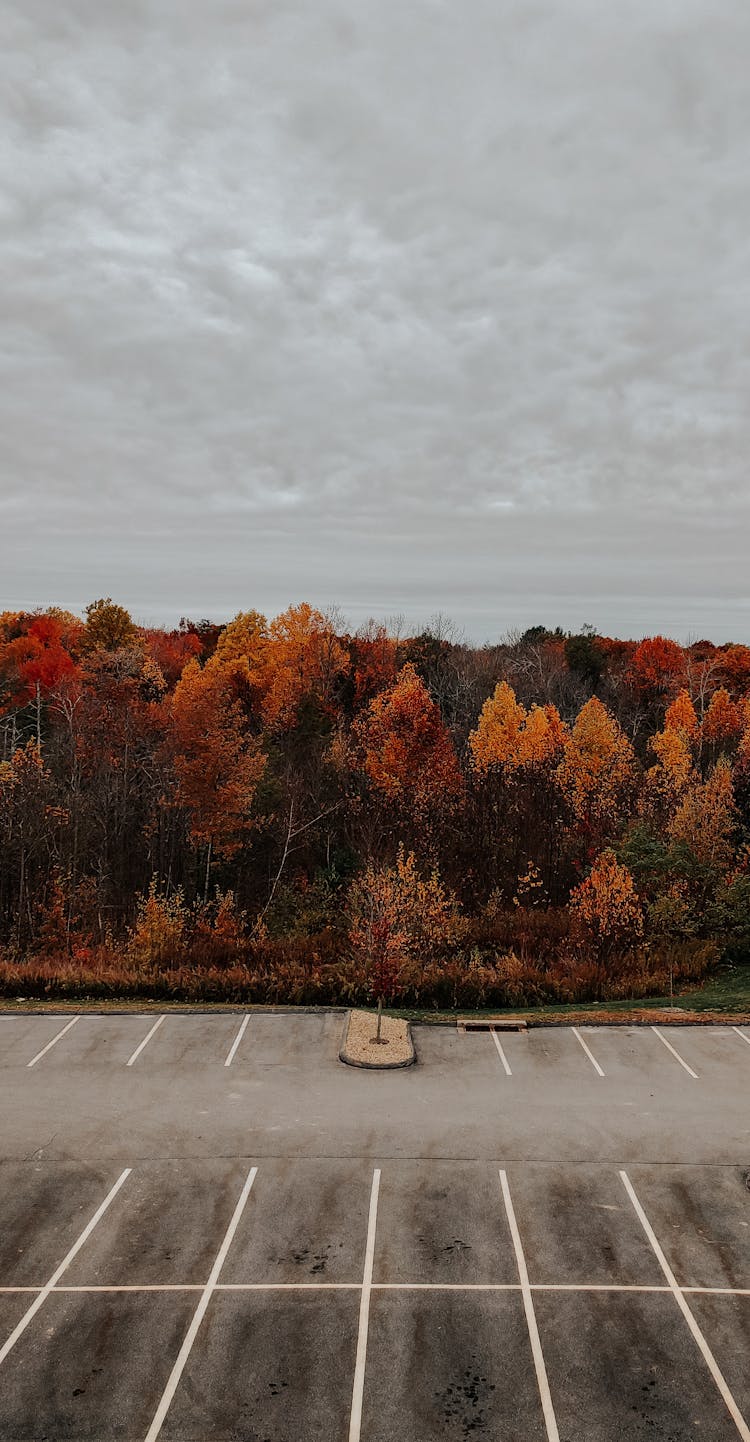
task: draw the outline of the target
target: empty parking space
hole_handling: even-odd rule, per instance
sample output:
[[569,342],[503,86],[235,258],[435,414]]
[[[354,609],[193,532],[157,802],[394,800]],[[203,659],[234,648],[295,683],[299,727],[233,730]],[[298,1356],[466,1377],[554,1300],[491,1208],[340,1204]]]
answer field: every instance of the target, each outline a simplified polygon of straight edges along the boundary
[[293,1016],[259,1014],[252,1017],[232,1065],[232,1073],[244,1066],[255,1067],[290,1068],[296,1070],[310,1070],[316,1067],[322,1055],[326,1055],[333,1060],[337,1057],[343,1033],[344,1017],[336,1012]]
[[44,1305],[2,1366],[0,1400],[0,1432],[7,1442],[41,1442],[41,1438],[62,1442],[101,1442],[104,1438],[125,1442],[144,1437],[158,1396],[188,1323],[192,1305],[189,1294],[141,1293],[54,1293]]
[[[238,1018],[232,1014],[213,1015],[209,1017],[174,1013],[166,1015],[165,1020],[139,1055],[132,1069],[133,1073],[147,1071],[167,1072],[195,1066],[222,1066],[237,1030]],[[138,1046],[138,1038],[134,1035],[133,1047]],[[150,1018],[151,1027],[158,1018]]]
[[[418,1029],[417,1038],[420,1059],[428,1067],[453,1066],[457,1086],[474,1077],[491,1080],[497,1073],[499,1062],[490,1034],[483,1031],[467,1031],[463,1034],[451,1027],[423,1027]],[[503,1034],[502,1041],[505,1046],[506,1039]]]
[[745,1421],[750,1423],[750,1296],[706,1295],[690,1294],[689,1299],[691,1310],[709,1344],[729,1388]]
[[576,1084],[596,1081],[596,1075],[571,1029],[567,1028],[534,1029],[524,1033],[503,1033],[501,1037],[502,1045],[515,1078],[522,1082],[526,1077],[541,1081],[555,1076],[559,1083],[572,1082]]
[[581,1026],[579,1031],[610,1081],[624,1086],[639,1087],[652,1076],[654,1067],[662,1069],[664,1061],[660,1048],[649,1027],[615,1027],[609,1028]]
[[67,1270],[66,1281],[77,1285],[149,1285],[204,1284],[214,1259],[217,1242],[228,1224],[247,1169],[241,1162],[193,1162],[177,1161],[136,1166],[109,1214],[106,1227],[98,1228]]
[[721,1167],[709,1169],[689,1166],[637,1166],[629,1168],[629,1173],[678,1283],[683,1286],[750,1288],[750,1166]]
[[511,1238],[501,1199],[497,1166],[438,1161],[427,1167],[422,1161],[391,1164],[381,1175],[373,1278],[374,1282],[443,1284],[516,1283],[518,1279]]
[[369,1442],[393,1442],[394,1437],[413,1442],[442,1438],[469,1439],[475,1436],[540,1442],[547,1437],[522,1302],[519,1293],[435,1292],[374,1292],[371,1307],[368,1361],[361,1436]]
[[358,1296],[354,1293],[312,1291],[301,1294],[220,1293],[213,1302],[159,1435],[174,1442],[233,1442],[242,1437],[280,1442],[284,1439],[346,1439],[350,1412],[350,1386],[357,1331]]
[[361,1283],[373,1167],[359,1161],[306,1161],[272,1160],[266,1163],[238,1228],[221,1277],[225,1283],[313,1284],[317,1282]]
[[29,1062],[42,1053],[70,1022],[71,1016],[48,1015],[44,1016],[14,1016],[0,1019],[0,1070],[28,1067]]
[[[744,1084],[750,1080],[750,1049],[744,1047],[741,1039],[732,1028],[715,1026],[708,1028],[693,1026],[680,1029],[677,1044],[681,1055],[690,1067],[700,1076],[708,1075],[718,1082],[725,1081],[727,1085],[743,1082],[742,1070],[745,1070]],[[673,1029],[663,1028],[663,1034],[675,1043]]]
[[59,1039],[40,1059],[37,1066],[55,1070],[55,1074],[65,1073],[72,1067],[85,1067],[90,1070],[124,1065],[138,1042],[143,1029],[143,1023],[140,1017],[81,1015],[69,1030],[65,1032],[66,1018],[59,1018],[57,1028]]
[[41,1162],[23,1165],[0,1164],[0,1286],[39,1286],[44,1283],[73,1244],[117,1178],[119,1168],[96,1165],[82,1166],[76,1163],[50,1165]]
[[683,1442],[692,1438],[710,1438],[712,1442],[737,1442],[737,1429],[671,1296],[652,1293],[545,1292],[536,1294],[537,1314],[561,1442],[578,1442],[584,1437],[601,1442],[652,1442]]
[[622,1185],[617,1168],[607,1165],[582,1164],[575,1167],[561,1163],[511,1169],[510,1175],[521,1237],[528,1260],[530,1283],[593,1285],[663,1285],[662,1274]]

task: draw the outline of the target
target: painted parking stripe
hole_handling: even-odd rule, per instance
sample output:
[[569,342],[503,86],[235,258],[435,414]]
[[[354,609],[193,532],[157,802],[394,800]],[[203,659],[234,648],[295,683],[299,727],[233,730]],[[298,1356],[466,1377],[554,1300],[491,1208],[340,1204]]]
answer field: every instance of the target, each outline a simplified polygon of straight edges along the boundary
[[370,1200],[364,1268],[360,1302],[357,1344],[349,1432],[349,1442],[360,1442],[365,1372],[369,1323],[369,1313],[372,1282],[377,1215],[381,1171],[377,1167],[373,1172]]
[[44,1056],[75,1024],[79,1020],[79,1016],[76,1016],[65,1025],[41,1051],[39,1051],[27,1065],[29,1068],[35,1066]]
[[532,1292],[530,1287],[525,1257],[505,1171],[501,1169],[499,1174],[503,1198],[514,1248],[528,1331],[547,1434],[548,1442],[559,1442],[559,1435],[534,1308]]
[[674,1047],[656,1026],[650,1027],[654,1033],[672,1054],[688,1074],[695,1079],[698,1079],[698,1075],[685,1061]]
[[750,1431],[739,1409],[723,1375],[676,1279],[626,1172],[621,1169],[620,1176],[636,1213],[676,1302],[705,1361],[743,1442],[750,1442]]
[[247,1176],[233,1214],[199,1301],[144,1442],[154,1442],[160,1432],[179,1383],[197,1334],[214,1291],[223,1265],[240,1221],[257,1173],[257,1167],[252,1167]]
[[503,1048],[496,1032],[493,1028],[490,1033],[503,1066],[506,1074],[511,1077],[512,1072]]
[[166,1015],[161,1015],[154,1024],[125,1064],[129,1067],[133,1065],[141,1053],[164,1021]]
[[733,1025],[733,1030],[750,1046],[750,1037],[745,1034],[739,1027]]
[[76,1241],[45,1285],[40,1291],[0,1350],[0,1366],[44,1302],[53,1290],[68,1267],[85,1243],[132,1171],[127,1167],[120,1175],[118,1179]]
[[[50,1294],[127,1293],[161,1293],[204,1292],[204,1283],[185,1283],[155,1284],[58,1284],[49,1289]],[[521,1283],[373,1282],[370,1291],[501,1292],[522,1292]],[[531,1292],[608,1293],[632,1293],[665,1294],[673,1290],[666,1284],[653,1284],[564,1282],[560,1283],[529,1283]],[[362,1282],[270,1282],[217,1283],[214,1292],[361,1291]],[[686,1286],[679,1289],[682,1293],[714,1296],[750,1297],[750,1288],[739,1288],[700,1286]],[[37,1295],[46,1289],[39,1286],[20,1285],[16,1286],[0,1286],[0,1295]]]
[[250,1019],[250,1015],[246,1014],[239,1029],[238,1033],[231,1047],[224,1064],[225,1068],[230,1066],[239,1046]]
[[602,1077],[606,1076],[604,1071],[594,1056],[586,1042],[577,1028],[572,1027],[571,1030],[585,1052],[597,1073]]

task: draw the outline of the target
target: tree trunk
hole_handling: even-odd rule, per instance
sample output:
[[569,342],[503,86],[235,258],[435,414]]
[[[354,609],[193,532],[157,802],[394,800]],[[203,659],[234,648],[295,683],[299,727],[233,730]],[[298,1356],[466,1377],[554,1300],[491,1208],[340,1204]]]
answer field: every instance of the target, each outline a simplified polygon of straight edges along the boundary
[[209,841],[207,850],[204,889],[204,905],[206,905],[208,901],[210,874],[210,870],[212,850],[212,842]]
[[21,947],[22,927],[22,920],[25,895],[25,882],[26,854],[25,847],[22,846],[20,857],[19,884],[18,909],[17,918],[17,945],[20,952]]

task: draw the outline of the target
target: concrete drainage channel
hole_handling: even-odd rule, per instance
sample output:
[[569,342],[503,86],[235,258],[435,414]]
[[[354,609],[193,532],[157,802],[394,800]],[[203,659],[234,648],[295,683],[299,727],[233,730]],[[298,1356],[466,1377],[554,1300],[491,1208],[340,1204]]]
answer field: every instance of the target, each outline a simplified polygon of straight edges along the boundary
[[462,1034],[472,1031],[491,1031],[524,1032],[529,1029],[525,1020],[516,1020],[504,1018],[489,1018],[470,1018],[456,1023],[458,1031]]

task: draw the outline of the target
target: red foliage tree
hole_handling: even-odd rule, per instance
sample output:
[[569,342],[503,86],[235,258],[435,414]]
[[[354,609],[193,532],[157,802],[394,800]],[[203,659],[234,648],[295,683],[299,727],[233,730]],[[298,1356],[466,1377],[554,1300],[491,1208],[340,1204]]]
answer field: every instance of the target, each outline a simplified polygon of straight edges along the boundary
[[684,676],[686,664],[683,649],[673,640],[660,636],[643,639],[633,655],[633,675],[639,689],[646,695],[654,699],[675,694]]

